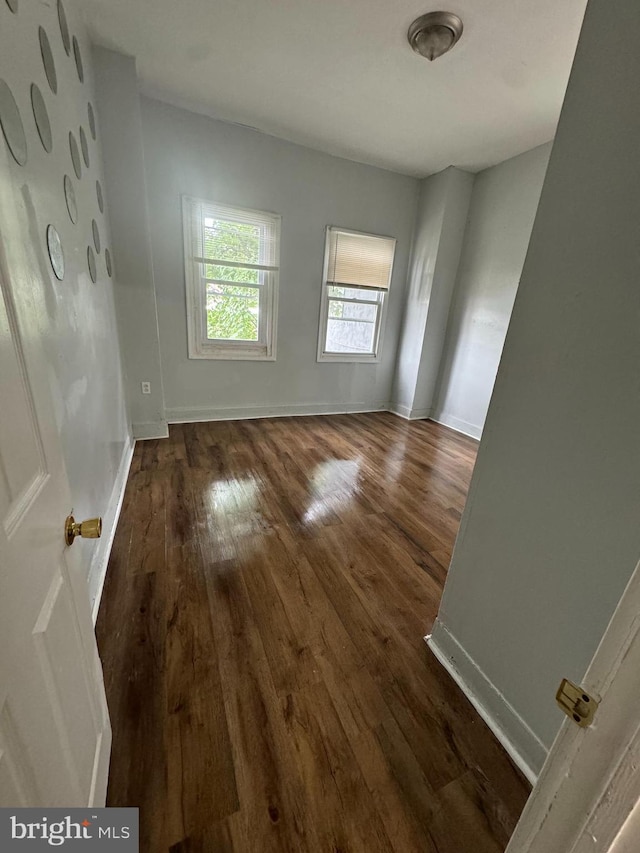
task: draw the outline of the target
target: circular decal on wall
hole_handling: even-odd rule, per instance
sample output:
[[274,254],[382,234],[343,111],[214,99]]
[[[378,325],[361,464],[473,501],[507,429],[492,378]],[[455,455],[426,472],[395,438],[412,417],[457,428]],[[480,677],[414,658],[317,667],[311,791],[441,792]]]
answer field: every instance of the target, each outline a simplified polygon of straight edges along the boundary
[[53,93],[57,93],[57,76],[52,51],[48,37],[43,27],[39,27],[39,37],[41,52],[45,73],[50,87]]
[[70,152],[73,168],[77,178],[80,179],[81,177],[82,170],[78,146],[73,132],[69,132],[69,140]]
[[100,212],[104,212],[104,201],[103,197],[102,188],[100,183],[97,179],[96,184],[96,192],[98,204]]
[[73,224],[76,224],[78,220],[78,210],[75,192],[72,181],[68,175],[64,175],[64,191],[66,204],[70,219]]
[[76,37],[74,35],[72,42],[74,56],[77,72],[80,82],[84,82],[84,75],[83,64],[79,44]]
[[53,147],[52,133],[46,105],[41,90],[34,82],[31,87],[31,98],[34,117],[39,136],[46,152],[51,152]]
[[105,263],[107,272],[109,277],[112,277],[112,261],[110,252],[108,248],[105,248]]
[[84,130],[82,126],[79,128],[80,142],[83,157],[86,167],[88,168],[90,164],[89,151],[88,141]]
[[13,13],[17,13],[18,9],[18,0],[6,0],[7,4],[9,8]]
[[92,221],[92,231],[93,239],[95,247],[97,253],[100,254],[101,250],[101,240],[99,230],[97,223],[94,218]]
[[92,138],[95,140],[97,139],[97,133],[95,117],[94,111],[91,103],[89,102],[87,107],[89,127]]
[[66,16],[64,8],[61,0],[58,0],[58,16],[61,35],[64,48],[67,55],[70,55],[71,49],[71,40]]
[[64,256],[60,238],[58,232],[51,223],[46,230],[48,252],[53,271],[55,275],[59,280],[63,280],[65,271],[65,267]]
[[0,123],[6,143],[13,157],[18,164],[24,166],[27,161],[27,141],[18,107],[11,91],[5,81],[0,78]]
[[97,273],[96,260],[94,252],[90,245],[87,249],[87,257],[89,273],[94,284],[97,280]]

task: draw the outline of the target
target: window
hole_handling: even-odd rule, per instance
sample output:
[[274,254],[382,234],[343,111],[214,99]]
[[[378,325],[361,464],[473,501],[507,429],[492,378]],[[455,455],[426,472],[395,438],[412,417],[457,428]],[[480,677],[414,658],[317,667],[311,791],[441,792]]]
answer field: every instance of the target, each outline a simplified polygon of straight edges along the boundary
[[377,361],[382,334],[385,306],[391,278],[396,242],[395,238],[383,237],[329,227],[326,238],[323,283],[318,350],[318,361]]
[[189,358],[275,360],[275,347],[279,261],[280,215],[234,207],[183,197],[183,214],[187,300]]

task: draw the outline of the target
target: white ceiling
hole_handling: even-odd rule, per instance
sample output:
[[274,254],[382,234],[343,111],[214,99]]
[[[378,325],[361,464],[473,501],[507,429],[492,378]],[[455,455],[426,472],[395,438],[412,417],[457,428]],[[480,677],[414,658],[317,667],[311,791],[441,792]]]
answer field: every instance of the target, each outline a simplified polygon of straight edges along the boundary
[[[142,93],[225,120],[250,125],[270,134],[351,159],[418,176],[434,173],[451,164],[476,172],[553,138],[587,0],[456,0],[451,5],[417,0],[82,0],[88,27],[95,42],[136,56]],[[416,16],[440,7],[455,12],[464,20],[464,32],[458,45],[448,54],[432,63],[414,54],[405,39],[408,26]]]

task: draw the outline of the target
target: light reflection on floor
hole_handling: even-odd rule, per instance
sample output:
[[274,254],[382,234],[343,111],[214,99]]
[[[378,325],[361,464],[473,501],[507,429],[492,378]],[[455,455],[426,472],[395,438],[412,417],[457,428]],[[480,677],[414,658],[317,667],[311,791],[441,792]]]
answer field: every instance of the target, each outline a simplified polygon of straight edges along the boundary
[[262,526],[262,516],[259,509],[260,483],[256,477],[250,477],[227,479],[215,481],[208,487],[207,498],[210,521],[217,544],[218,552],[222,559],[234,559],[237,554],[237,543],[244,541],[248,547],[252,537]]
[[331,459],[316,466],[309,479],[309,486],[311,494],[311,503],[304,514],[303,519],[306,524],[311,524],[326,518],[330,515],[343,513],[355,496],[359,493],[360,459],[350,460]]

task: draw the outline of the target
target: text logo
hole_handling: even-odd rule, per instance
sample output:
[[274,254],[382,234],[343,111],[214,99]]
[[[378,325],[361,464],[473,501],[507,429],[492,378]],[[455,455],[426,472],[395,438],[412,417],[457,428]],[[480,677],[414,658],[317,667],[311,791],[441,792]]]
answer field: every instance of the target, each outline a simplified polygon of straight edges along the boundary
[[138,853],[138,809],[127,808],[76,809],[44,808],[30,808],[22,809],[0,808],[0,851],[22,851],[24,852],[50,850],[54,848],[73,851],[119,851],[123,853]]

